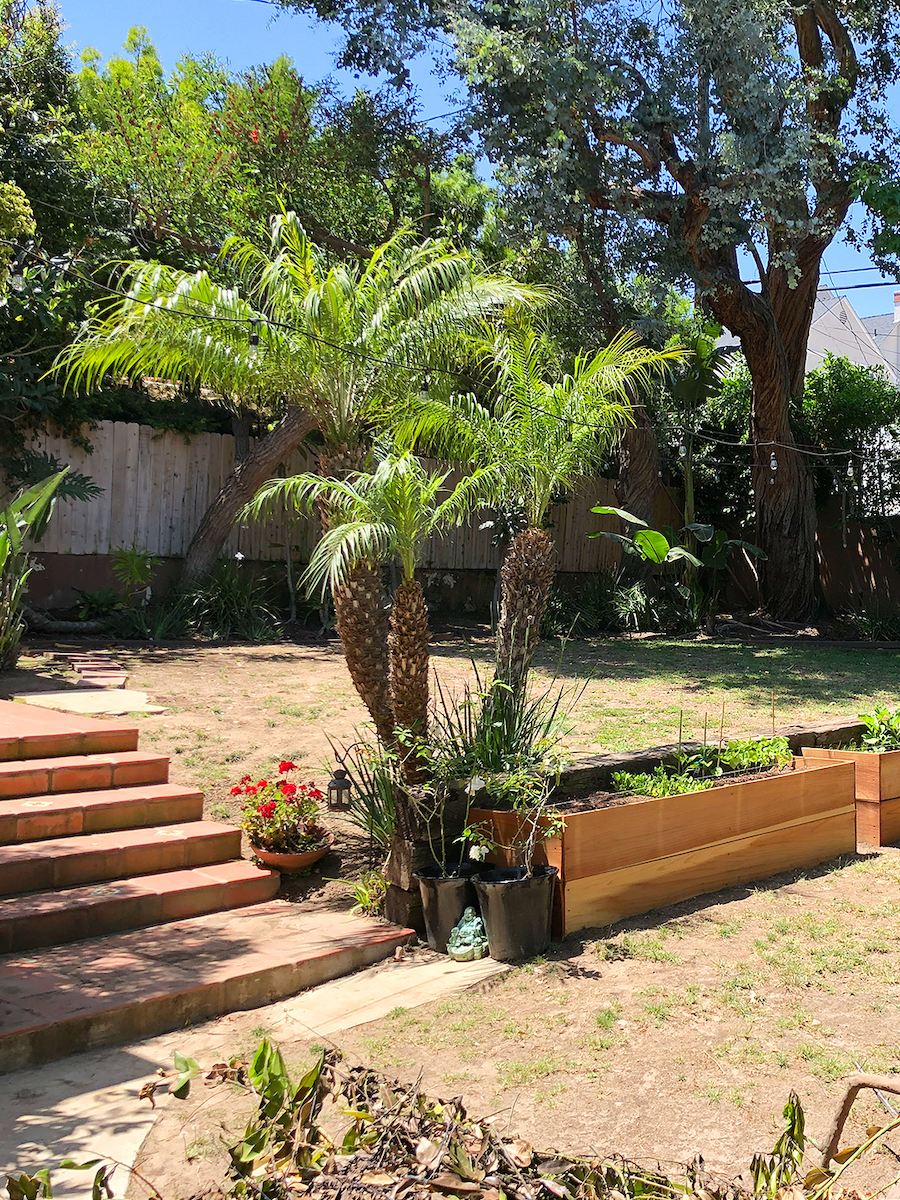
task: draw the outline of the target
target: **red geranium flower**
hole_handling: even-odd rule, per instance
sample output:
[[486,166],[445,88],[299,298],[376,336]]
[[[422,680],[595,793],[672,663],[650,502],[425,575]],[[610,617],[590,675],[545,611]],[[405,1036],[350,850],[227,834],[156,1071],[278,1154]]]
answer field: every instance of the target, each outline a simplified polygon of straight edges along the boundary
[[257,794],[257,788],[249,785],[246,789],[246,794],[251,796]]
[[267,786],[268,782],[266,779],[261,779],[263,780],[258,781],[257,786],[260,790]]
[[297,786],[291,783],[287,783],[282,786],[282,794],[286,797],[291,797],[297,793]]
[[237,795],[242,794],[243,789],[239,786],[236,786],[231,789],[230,794],[233,795]]
[[276,809],[276,805],[275,801],[270,801],[258,806],[257,813],[265,819],[270,819],[274,814]]
[[296,764],[291,761],[282,761],[279,765],[279,773],[283,774],[296,769]]
[[240,779],[240,784],[243,785],[249,783],[252,779],[251,775],[247,774]]

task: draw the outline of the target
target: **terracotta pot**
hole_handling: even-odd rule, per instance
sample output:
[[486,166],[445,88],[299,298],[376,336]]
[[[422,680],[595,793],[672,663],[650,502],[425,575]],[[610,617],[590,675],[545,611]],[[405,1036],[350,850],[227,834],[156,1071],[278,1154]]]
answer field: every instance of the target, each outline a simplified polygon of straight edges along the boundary
[[300,853],[285,854],[272,852],[251,845],[253,853],[265,864],[284,873],[291,873],[306,869],[316,863],[330,851],[335,841],[335,836],[333,832],[328,832],[324,843],[315,849]]

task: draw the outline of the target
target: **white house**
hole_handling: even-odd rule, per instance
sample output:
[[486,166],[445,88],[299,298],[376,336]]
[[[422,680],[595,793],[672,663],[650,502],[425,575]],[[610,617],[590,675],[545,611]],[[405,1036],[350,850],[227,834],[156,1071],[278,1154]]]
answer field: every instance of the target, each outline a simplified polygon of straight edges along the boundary
[[[859,318],[847,296],[839,296],[829,289],[821,288],[818,292],[808,339],[806,370],[810,371],[821,365],[827,352],[847,358],[857,365],[882,367],[893,382],[900,384],[900,292],[895,293],[895,312],[881,317]],[[725,332],[718,344],[724,346],[734,346],[734,338]]]
[[861,319],[867,331],[890,366],[896,378],[900,380],[900,292],[894,292],[894,312]]

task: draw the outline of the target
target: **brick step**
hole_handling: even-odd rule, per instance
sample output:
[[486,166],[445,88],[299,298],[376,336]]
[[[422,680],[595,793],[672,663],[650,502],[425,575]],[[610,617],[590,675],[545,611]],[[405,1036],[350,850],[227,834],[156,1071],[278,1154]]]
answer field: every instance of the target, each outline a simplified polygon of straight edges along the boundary
[[59,793],[167,782],[169,761],[167,756],[135,750],[115,753],[61,756],[23,761],[0,761],[0,800]]
[[241,831],[233,826],[209,821],[198,821],[186,824],[101,833],[30,842],[0,848],[0,897],[79,886],[90,883],[127,878],[227,862],[241,857]]
[[262,869],[242,860],[219,864],[172,871],[51,892],[40,892],[0,900],[0,953],[10,953],[98,937],[128,929],[135,929],[271,900],[279,887],[279,873]]
[[132,723],[91,718],[77,714],[66,714],[18,702],[0,701],[0,761],[43,759],[54,755],[58,756],[129,751],[136,750],[138,743],[138,727]]
[[203,794],[169,782],[53,795],[0,801],[0,846],[10,844],[89,833],[130,829],[201,820],[203,811]]
[[[119,934],[44,950],[39,954],[0,958],[0,1074],[94,1047],[134,1041],[226,1013],[268,1004],[392,956],[396,947],[407,941],[413,932],[381,921],[332,910],[311,912],[296,904],[276,900],[181,921],[154,929]],[[185,1033],[183,1049],[190,1049],[190,1035]]]

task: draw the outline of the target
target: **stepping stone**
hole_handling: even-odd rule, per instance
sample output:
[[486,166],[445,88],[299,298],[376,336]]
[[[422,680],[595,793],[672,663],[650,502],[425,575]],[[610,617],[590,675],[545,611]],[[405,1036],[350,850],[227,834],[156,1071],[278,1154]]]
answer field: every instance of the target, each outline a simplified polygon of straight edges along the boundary
[[27,702],[31,706],[83,714],[102,714],[112,716],[135,712],[162,713],[166,711],[165,707],[149,703],[147,692],[128,689],[115,690],[104,687],[86,687],[81,689],[75,688],[57,692],[17,694],[14,699]]

